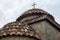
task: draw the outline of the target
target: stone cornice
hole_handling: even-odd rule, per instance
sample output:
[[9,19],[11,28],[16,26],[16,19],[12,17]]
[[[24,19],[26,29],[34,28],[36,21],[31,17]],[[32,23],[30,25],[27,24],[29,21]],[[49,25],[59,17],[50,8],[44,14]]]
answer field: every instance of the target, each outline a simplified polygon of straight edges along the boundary
[[56,22],[52,20],[48,17],[45,15],[45,16],[38,18],[35,19],[31,21],[25,23],[27,24],[31,24],[41,21],[45,21],[43,20],[47,21],[53,25],[54,25],[54,27],[60,31],[60,25]]

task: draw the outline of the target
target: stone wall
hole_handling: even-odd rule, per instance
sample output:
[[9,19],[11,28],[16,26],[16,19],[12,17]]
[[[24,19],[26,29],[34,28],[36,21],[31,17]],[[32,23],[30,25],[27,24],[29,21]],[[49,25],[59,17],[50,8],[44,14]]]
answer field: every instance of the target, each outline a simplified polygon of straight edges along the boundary
[[31,38],[23,36],[6,36],[8,37],[4,37],[0,38],[0,40],[36,40],[33,38]]
[[57,29],[53,27],[54,26],[49,23],[50,22],[44,21],[40,21],[42,22],[38,22],[30,25],[32,26],[30,27],[33,27],[39,35],[40,36],[42,40],[60,40],[60,33]]

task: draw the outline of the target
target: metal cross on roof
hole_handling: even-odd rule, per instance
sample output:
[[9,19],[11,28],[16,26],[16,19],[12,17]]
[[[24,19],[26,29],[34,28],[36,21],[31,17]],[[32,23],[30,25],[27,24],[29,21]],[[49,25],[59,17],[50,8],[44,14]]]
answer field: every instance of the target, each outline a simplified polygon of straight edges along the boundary
[[33,7],[34,9],[36,4],[35,5],[34,1],[32,5]]

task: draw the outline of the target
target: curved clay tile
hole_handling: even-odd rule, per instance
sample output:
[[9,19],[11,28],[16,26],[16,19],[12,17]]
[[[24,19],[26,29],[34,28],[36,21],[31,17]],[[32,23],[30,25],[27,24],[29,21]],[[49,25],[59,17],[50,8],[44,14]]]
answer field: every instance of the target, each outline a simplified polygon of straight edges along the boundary
[[[26,11],[19,17],[18,17],[16,21],[18,21],[22,22],[26,21],[37,18],[38,17],[46,15],[51,19],[54,20],[54,17],[47,12],[41,9],[38,9],[34,8],[36,9],[31,9]],[[29,17],[29,18],[28,19],[28,17]]]
[[[2,29],[1,31],[0,29],[0,37],[2,37],[10,35],[10,36],[14,35],[18,36],[16,35],[21,35],[22,36],[23,35],[33,37],[37,39],[40,39],[37,33],[28,25],[24,25],[19,22],[11,22],[13,23],[9,23],[9,24],[4,26]],[[17,23],[18,25],[16,25]],[[21,24],[19,24],[19,23],[20,23]],[[12,25],[13,24],[15,25]],[[18,26],[20,27],[17,27]]]

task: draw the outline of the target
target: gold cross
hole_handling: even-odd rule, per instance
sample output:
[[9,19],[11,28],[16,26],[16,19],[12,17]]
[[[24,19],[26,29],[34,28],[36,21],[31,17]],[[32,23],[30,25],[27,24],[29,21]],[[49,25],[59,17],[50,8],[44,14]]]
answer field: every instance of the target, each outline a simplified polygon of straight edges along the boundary
[[33,7],[34,9],[36,4],[35,5],[34,1],[32,5]]

